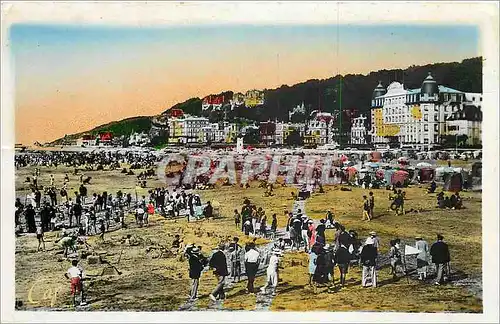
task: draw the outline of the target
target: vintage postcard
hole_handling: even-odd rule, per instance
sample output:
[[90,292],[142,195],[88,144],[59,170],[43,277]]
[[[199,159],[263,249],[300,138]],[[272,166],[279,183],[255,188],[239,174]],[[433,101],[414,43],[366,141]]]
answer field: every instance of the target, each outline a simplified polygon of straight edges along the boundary
[[261,321],[422,322],[435,321],[498,322],[498,45],[498,2],[2,2],[2,322],[152,322],[254,322]]

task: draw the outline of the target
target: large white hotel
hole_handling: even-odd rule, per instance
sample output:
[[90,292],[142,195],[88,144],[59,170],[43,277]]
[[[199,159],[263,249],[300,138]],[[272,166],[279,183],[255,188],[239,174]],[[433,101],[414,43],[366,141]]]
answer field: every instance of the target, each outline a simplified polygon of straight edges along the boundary
[[[372,143],[377,146],[385,146],[391,143],[396,144],[401,147],[412,147],[423,150],[427,150],[440,145],[443,135],[467,135],[467,145],[477,145],[481,143],[481,126],[482,115],[481,111],[482,93],[468,93],[438,85],[430,73],[423,82],[421,88],[415,89],[406,89],[400,82],[393,82],[385,89],[381,83],[374,89],[371,107],[371,128],[370,132]],[[457,119],[462,119],[458,123]]]

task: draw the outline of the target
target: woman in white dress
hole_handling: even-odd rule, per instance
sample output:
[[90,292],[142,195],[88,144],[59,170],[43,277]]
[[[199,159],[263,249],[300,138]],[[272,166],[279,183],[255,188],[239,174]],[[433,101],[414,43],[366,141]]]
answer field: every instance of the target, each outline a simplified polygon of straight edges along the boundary
[[415,246],[420,252],[417,256],[417,272],[419,276],[419,280],[423,280],[426,279],[427,275],[428,260],[429,248],[428,243],[424,240],[423,240],[421,236],[416,236],[415,239],[416,241]]

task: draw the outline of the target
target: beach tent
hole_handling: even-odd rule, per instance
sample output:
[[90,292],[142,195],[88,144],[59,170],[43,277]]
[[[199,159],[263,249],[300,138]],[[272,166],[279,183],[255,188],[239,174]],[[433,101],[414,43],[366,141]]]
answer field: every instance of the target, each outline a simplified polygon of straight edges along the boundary
[[408,178],[409,178],[409,174],[407,171],[401,170],[396,170],[391,176],[391,184],[397,184],[398,182],[403,185]]
[[382,157],[381,153],[377,151],[374,151],[370,153],[369,161],[370,160],[372,162],[378,162],[380,161]]
[[454,169],[449,167],[439,167],[435,169],[435,179],[436,179],[440,181],[444,181],[444,175],[450,173],[454,173]]
[[420,182],[430,182],[434,179],[435,175],[435,170],[431,168],[421,168],[419,171],[420,178]]
[[356,168],[352,166],[350,166],[345,169],[347,173],[348,177],[349,182],[350,181],[353,181],[356,174],[358,172]]
[[461,173],[446,173],[444,176],[444,186],[443,186],[446,191],[455,192],[460,191],[462,190],[463,182],[463,178]]
[[396,171],[391,169],[387,169],[385,170],[384,171],[384,179],[387,184],[391,184],[392,174]]

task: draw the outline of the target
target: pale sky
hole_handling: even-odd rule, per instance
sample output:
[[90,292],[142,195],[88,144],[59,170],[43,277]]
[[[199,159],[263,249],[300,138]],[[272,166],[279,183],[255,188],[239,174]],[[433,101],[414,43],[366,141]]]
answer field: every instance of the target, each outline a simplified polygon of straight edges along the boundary
[[381,69],[405,68],[411,65],[456,61],[481,55],[479,48],[479,28],[472,26],[376,25],[281,25],[277,26],[235,25],[174,27],[122,27],[70,25],[37,25],[17,24],[10,27],[9,39],[15,77],[16,143],[30,144],[36,141],[51,141],[64,135],[87,130],[104,123],[138,115],[154,115],[184,100],[226,90],[243,91],[250,89],[274,88],[284,84],[290,85],[310,79],[328,78],[338,73],[367,73]]

